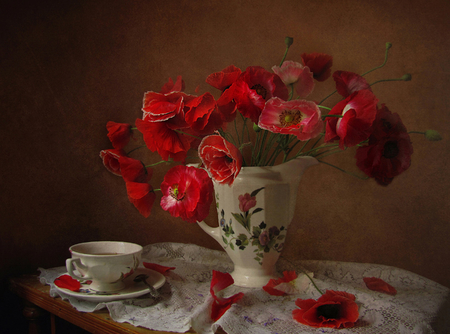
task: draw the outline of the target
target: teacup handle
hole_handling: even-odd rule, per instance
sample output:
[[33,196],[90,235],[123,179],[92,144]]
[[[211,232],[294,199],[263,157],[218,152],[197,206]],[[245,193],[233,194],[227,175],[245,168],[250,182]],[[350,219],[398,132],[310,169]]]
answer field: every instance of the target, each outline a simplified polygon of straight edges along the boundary
[[88,276],[82,277],[75,274],[74,271],[75,268],[73,264],[75,262],[78,267],[83,270],[87,270],[88,268],[81,263],[81,259],[79,258],[68,258],[70,259],[66,259],[66,269],[67,269],[70,276],[76,279],[81,280],[87,280],[92,279],[92,278]]

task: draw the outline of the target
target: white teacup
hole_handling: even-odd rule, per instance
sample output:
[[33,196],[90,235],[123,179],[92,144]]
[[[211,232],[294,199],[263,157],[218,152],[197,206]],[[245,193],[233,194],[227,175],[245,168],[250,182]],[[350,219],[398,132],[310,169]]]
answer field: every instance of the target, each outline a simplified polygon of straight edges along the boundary
[[[122,290],[125,286],[123,280],[134,272],[139,265],[143,247],[134,243],[110,241],[97,241],[75,244],[69,248],[72,258],[66,260],[66,267],[71,277],[80,280],[92,280],[90,287],[95,290],[108,292]],[[74,272],[76,268],[80,275]]]

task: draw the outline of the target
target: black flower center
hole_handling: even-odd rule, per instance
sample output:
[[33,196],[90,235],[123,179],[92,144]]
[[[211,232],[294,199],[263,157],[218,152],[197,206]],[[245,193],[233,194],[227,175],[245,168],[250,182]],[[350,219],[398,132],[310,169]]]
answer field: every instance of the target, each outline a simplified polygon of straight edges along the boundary
[[329,304],[325,305],[322,305],[317,308],[318,316],[321,316],[327,319],[336,319],[340,318],[340,305],[338,304]]
[[263,97],[263,99],[266,99],[267,94],[267,90],[261,85],[259,84],[257,84],[253,86],[252,85],[251,89],[256,91],[257,94]]
[[399,149],[396,141],[388,141],[384,146],[383,153],[384,154],[382,154],[384,158],[389,159],[395,158],[398,154],[399,153]]

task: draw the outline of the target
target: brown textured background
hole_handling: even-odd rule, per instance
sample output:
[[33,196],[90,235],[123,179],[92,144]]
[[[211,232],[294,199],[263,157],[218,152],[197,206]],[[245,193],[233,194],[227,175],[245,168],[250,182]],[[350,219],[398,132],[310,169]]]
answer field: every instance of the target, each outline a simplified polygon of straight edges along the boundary
[[[15,1],[1,6],[0,93],[0,129],[1,155],[0,185],[1,253],[0,261],[2,283],[8,275],[36,269],[63,265],[71,244],[93,240],[126,240],[144,245],[164,241],[191,243],[218,249],[218,245],[197,227],[172,218],[156,204],[149,219],[142,218],[127,199],[123,181],[105,170],[98,156],[100,150],[110,148],[105,127],[106,121],[131,122],[140,117],[143,92],[150,90],[159,90],[169,77],[183,76],[189,94],[199,85],[200,93],[210,89],[204,81],[206,76],[231,64],[244,68],[250,65],[261,65],[268,69],[279,62],[284,51],[284,38],[289,35],[295,39],[287,59],[299,61],[301,52],[324,52],[334,56],[334,70],[347,70],[362,73],[383,62],[385,42],[393,43],[388,64],[382,69],[367,75],[368,82],[412,73],[412,82],[392,82],[374,85],[374,93],[394,112],[398,112],[409,130],[437,129],[443,134],[445,140],[435,143],[426,142],[421,136],[413,135],[414,151],[411,168],[385,189],[372,181],[362,181],[323,165],[312,168],[306,172],[300,186],[297,213],[287,240],[284,256],[292,258],[381,263],[407,269],[450,287],[449,202],[449,106],[450,50],[449,27],[450,3],[444,0],[384,1],[343,0],[337,1],[242,1],[137,1]],[[356,172],[352,150],[327,160]],[[334,89],[333,81],[318,85],[312,98],[318,100]],[[156,173],[152,183],[158,189],[162,174]],[[207,220],[211,223],[216,219],[213,212]]]

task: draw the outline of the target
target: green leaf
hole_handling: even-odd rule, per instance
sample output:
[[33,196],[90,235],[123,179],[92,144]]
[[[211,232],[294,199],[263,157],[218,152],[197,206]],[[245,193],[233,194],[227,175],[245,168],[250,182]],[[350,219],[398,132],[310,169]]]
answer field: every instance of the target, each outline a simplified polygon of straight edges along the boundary
[[258,212],[259,212],[264,210],[261,208],[257,208],[251,213],[254,214]]
[[222,236],[222,239],[225,245],[226,244],[227,246],[228,242],[226,238]]
[[234,246],[233,243],[231,243],[229,244],[231,249],[234,250]]
[[250,196],[253,197],[257,195],[260,191],[264,189],[264,187],[257,189],[252,192]]

